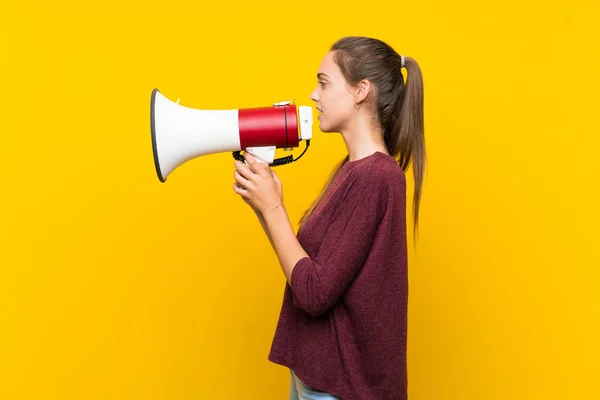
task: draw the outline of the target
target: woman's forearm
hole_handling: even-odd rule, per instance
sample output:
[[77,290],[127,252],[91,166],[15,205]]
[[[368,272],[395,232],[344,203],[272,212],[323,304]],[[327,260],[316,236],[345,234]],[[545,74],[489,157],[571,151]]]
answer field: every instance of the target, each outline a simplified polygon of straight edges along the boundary
[[269,240],[271,244],[272,247],[273,245],[273,243],[271,235],[267,226],[265,220],[263,216],[259,211],[255,210],[256,215],[260,222],[263,229]]
[[308,255],[299,242],[294,232],[288,217],[287,211],[284,207],[280,207],[267,214],[260,223],[264,223],[265,231],[269,231],[271,243],[278,257],[281,266],[288,281],[291,286],[291,278],[293,270],[298,261]]

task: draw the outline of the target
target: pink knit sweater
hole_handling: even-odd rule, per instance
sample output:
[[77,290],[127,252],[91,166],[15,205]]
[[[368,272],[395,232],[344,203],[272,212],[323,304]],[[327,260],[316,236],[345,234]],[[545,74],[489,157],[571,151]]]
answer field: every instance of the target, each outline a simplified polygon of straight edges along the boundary
[[270,361],[291,368],[302,382],[310,386],[345,400],[407,400],[407,380],[406,357],[408,282],[406,232],[406,185],[404,172],[393,157],[381,152],[376,153],[344,165],[314,213],[297,236],[300,243],[309,256],[299,260],[292,272],[291,285],[286,282],[282,307],[269,356]]

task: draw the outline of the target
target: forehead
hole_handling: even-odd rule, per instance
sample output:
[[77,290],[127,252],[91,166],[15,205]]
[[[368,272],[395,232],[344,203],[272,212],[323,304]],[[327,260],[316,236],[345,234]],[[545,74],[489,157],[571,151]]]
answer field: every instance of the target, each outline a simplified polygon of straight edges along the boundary
[[317,71],[317,75],[324,74],[328,75],[330,77],[337,77],[340,73],[339,67],[338,67],[333,58],[333,52],[328,52],[322,60]]

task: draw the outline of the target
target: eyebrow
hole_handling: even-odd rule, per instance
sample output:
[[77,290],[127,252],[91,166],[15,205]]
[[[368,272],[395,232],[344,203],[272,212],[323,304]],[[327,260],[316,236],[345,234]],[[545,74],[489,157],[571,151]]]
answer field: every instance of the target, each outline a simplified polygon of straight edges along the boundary
[[317,78],[321,78],[321,74],[322,75],[329,77],[330,77],[330,76],[324,73],[317,73]]

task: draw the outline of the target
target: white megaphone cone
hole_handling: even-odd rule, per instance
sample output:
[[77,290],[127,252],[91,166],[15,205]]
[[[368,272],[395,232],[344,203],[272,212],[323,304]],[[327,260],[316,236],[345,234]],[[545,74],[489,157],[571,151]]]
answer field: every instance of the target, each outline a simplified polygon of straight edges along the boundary
[[290,163],[300,158],[304,153],[294,160],[291,156],[273,160],[276,148],[290,149],[298,146],[300,140],[305,140],[308,148],[312,134],[312,108],[308,106],[297,107],[289,102],[276,103],[271,107],[224,110],[202,110],[185,107],[171,101],[161,94],[158,89],[154,89],[151,98],[151,134],[156,172],[160,181],[165,182],[169,174],[176,168],[189,160],[204,155],[223,152],[233,152],[233,157],[243,162],[243,157],[238,153],[243,150],[253,154],[261,162],[266,162],[275,166]]

